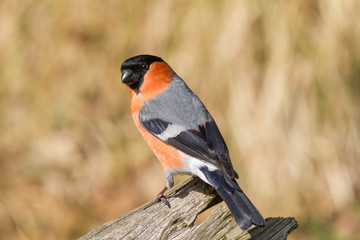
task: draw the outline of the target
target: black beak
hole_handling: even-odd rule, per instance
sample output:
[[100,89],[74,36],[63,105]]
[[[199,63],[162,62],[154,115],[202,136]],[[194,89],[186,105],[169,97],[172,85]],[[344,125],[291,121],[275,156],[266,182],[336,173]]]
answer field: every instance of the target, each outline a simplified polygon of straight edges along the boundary
[[126,83],[125,84],[131,83],[133,74],[134,73],[130,70],[123,70],[122,73],[122,83]]

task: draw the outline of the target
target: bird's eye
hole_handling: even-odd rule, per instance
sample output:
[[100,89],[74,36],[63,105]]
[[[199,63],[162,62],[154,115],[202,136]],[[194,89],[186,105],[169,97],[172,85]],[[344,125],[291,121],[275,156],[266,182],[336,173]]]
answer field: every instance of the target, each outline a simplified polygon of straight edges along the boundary
[[149,67],[145,64],[143,64],[142,63],[141,68],[146,69]]

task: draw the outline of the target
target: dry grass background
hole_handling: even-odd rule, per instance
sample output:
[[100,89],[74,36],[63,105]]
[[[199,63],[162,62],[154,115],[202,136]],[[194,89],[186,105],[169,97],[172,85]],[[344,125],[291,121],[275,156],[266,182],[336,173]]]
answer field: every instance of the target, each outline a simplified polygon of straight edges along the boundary
[[78,237],[95,227],[153,198],[164,185],[164,176],[159,164],[137,132],[129,113],[129,93],[121,83],[119,67],[123,60],[134,55],[146,53],[162,56],[201,98],[216,120],[228,144],[235,167],[240,176],[239,183],[265,216],[296,216],[301,228],[292,234],[292,239],[356,239],[360,234],[360,163],[360,105],[360,1],[354,0],[259,1],[255,0],[233,1],[160,1],[69,1],[1,0],[0,8],[0,239],[72,239]]

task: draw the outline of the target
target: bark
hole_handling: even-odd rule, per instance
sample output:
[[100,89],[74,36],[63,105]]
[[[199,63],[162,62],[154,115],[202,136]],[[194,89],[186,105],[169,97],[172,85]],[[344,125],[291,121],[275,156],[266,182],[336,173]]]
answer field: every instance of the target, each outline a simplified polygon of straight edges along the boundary
[[298,226],[296,220],[290,217],[285,218],[279,217],[266,219],[267,224],[266,227],[253,227],[243,232],[232,220],[232,215],[228,208],[224,206],[219,206],[213,210],[208,218],[198,226],[194,226],[194,222],[200,213],[222,201],[213,188],[203,182],[198,178],[191,178],[176,186],[167,194],[170,207],[161,202],[155,203],[151,201],[131,211],[108,222],[79,238],[80,240],[115,239],[221,239],[286,239],[288,234]]

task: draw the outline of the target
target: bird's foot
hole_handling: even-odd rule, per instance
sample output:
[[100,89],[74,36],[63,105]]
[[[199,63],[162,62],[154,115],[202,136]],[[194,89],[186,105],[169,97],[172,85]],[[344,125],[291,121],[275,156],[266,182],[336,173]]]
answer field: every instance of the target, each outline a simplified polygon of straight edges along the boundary
[[153,202],[147,205],[144,209],[144,210],[148,208],[154,204],[159,202],[163,202],[167,207],[168,205],[168,208],[171,208],[171,206],[168,200],[166,199],[173,197],[173,194],[169,195],[170,196],[165,196],[164,193],[167,189],[167,187],[165,187],[157,196]]
[[171,208],[171,206],[168,200],[167,201],[167,197],[162,193],[158,194],[155,200],[155,202],[162,202],[167,206],[169,207],[167,208]]

